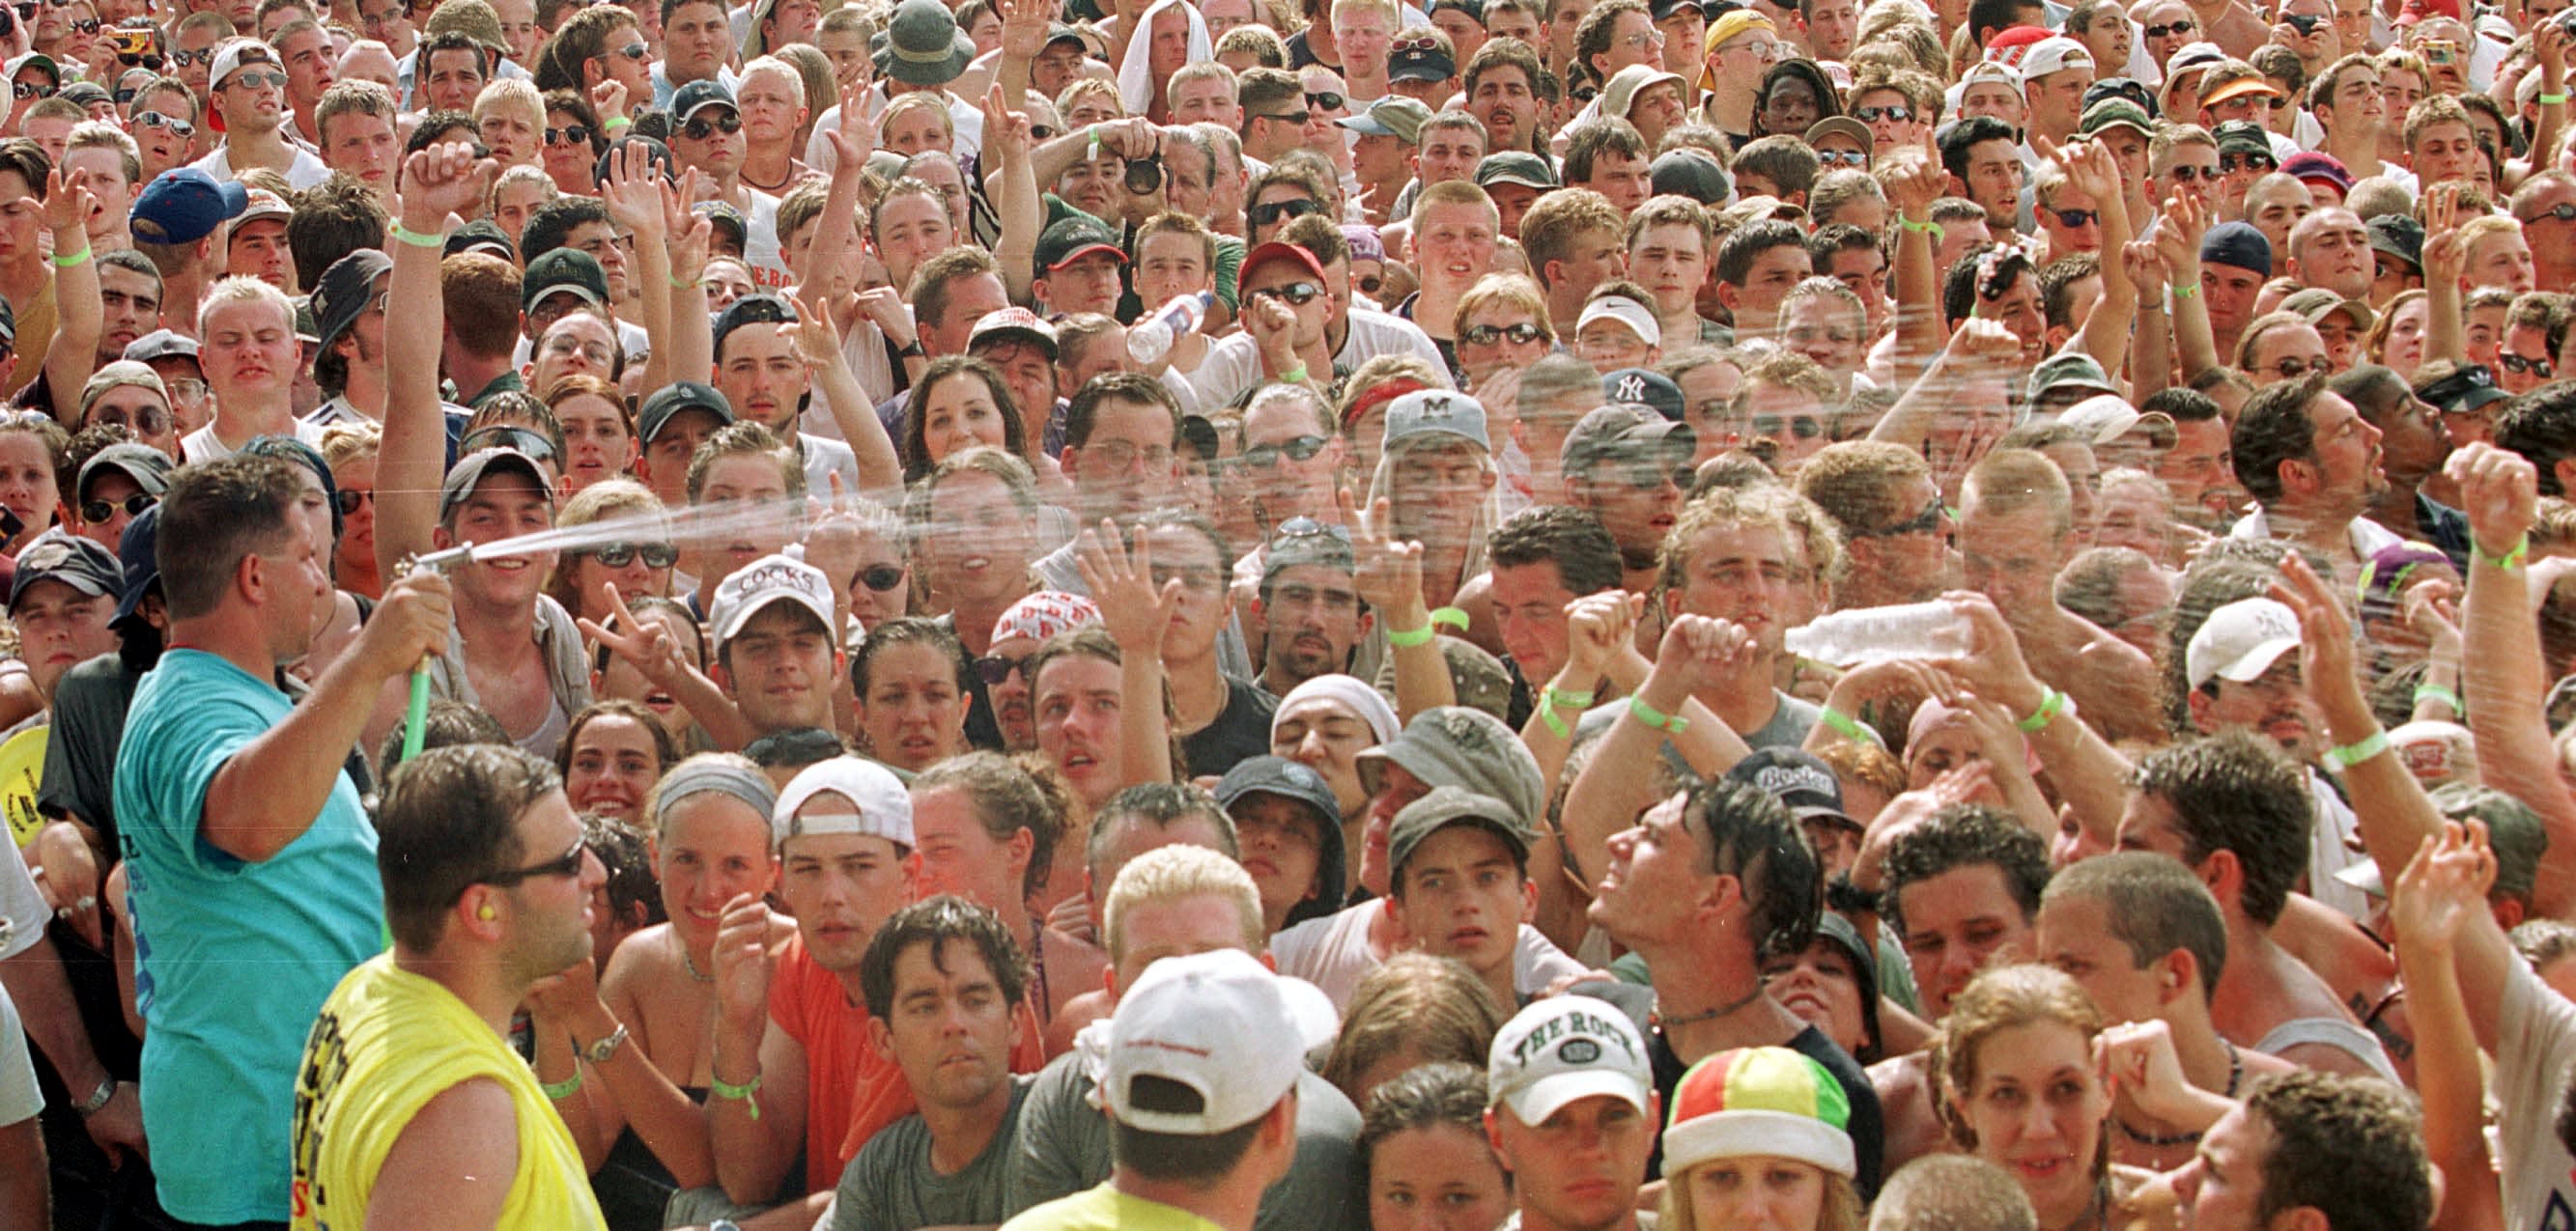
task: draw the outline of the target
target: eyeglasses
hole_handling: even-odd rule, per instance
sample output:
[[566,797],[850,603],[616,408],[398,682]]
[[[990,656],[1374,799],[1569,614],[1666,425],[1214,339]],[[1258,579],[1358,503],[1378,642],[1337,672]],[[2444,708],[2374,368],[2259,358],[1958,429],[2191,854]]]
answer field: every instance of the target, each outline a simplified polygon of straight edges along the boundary
[[2098,223],[2101,218],[2100,210],[2051,210],[2061,226],[2070,229],[2084,227]]
[[1880,106],[1869,106],[1854,108],[1852,115],[1865,124],[1875,122],[1883,118],[1896,122],[1909,122],[1914,116],[1913,110],[1909,105],[1896,104]]
[[547,437],[524,428],[507,425],[490,425],[468,433],[459,441],[458,452],[459,458],[484,449],[505,448],[514,449],[534,460],[551,461],[558,455]]
[[175,401],[194,402],[203,400],[208,395],[209,389],[207,385],[202,379],[182,377],[165,381],[165,386]]
[[1599,97],[1600,91],[1598,87],[1587,85],[1575,87],[1571,93],[1571,101],[1580,104],[1589,104]]
[[1123,471],[1140,462],[1150,469],[1168,468],[1175,455],[1170,447],[1158,444],[1139,446],[1129,441],[1109,440],[1083,446],[1081,451],[1086,461],[1095,459],[1101,461],[1114,471]]
[[1755,435],[1776,438],[1780,436],[1784,428],[1790,436],[1800,440],[1809,440],[1821,437],[1823,430],[1822,424],[1814,417],[1805,415],[1794,416],[1786,419],[1776,415],[1758,415],[1752,420]]
[[545,144],[552,145],[560,143],[579,144],[588,144],[591,139],[591,130],[585,125],[577,124],[558,129],[549,127],[543,130],[543,137]]
[[157,503],[157,497],[149,494],[137,493],[119,502],[97,499],[86,500],[81,503],[79,511],[84,522],[95,525],[107,522],[120,508],[130,516],[139,516]]
[[1750,51],[1759,59],[1766,61],[1778,60],[1782,55],[1782,45],[1776,41],[1761,41],[1744,43],[1718,49],[1720,54],[1731,51]]
[[643,42],[639,42],[616,49],[614,54],[639,62],[649,58],[649,46]]
[[1322,288],[1313,282],[1301,281],[1279,287],[1244,290],[1243,296],[1247,298],[1270,298],[1282,301],[1293,307],[1303,307],[1322,293]]
[[1645,50],[1662,44],[1665,40],[1660,31],[1649,29],[1649,30],[1628,36],[1618,41],[1623,45],[1640,50]]
[[2327,371],[2328,361],[2323,358],[2311,359],[2295,356],[2281,358],[2272,365],[2271,370],[2284,380],[2295,380],[2312,372],[2321,373]]
[[171,63],[176,67],[185,68],[195,64],[211,65],[215,53],[213,47],[196,50],[178,50],[170,54]]
[[1868,164],[1868,152],[1859,150],[1817,150],[1819,162],[1825,165],[1839,165],[1857,168],[1864,167]]
[[1286,441],[1254,446],[1245,449],[1238,458],[1239,465],[1255,469],[1268,470],[1277,466],[1283,453],[1293,462],[1304,463],[1315,457],[1327,443],[1326,438],[1316,435],[1302,435]]
[[712,120],[704,118],[692,118],[681,127],[681,134],[692,140],[706,140],[715,132],[720,131],[728,135],[739,133],[743,127],[739,114],[727,113]]
[[1461,331],[1458,340],[1463,343],[1481,346],[1492,346],[1506,339],[1517,345],[1528,345],[1543,339],[1546,335],[1534,324],[1523,322],[1505,326],[1481,325],[1471,326]]
[[1873,538],[1935,533],[1940,529],[1946,510],[1940,498],[1936,496],[1919,514],[1909,520],[1872,530],[1855,530],[1850,532],[1852,536]]
[[96,408],[86,422],[116,424],[144,436],[157,436],[167,431],[172,421],[168,410],[157,406],[146,405],[129,410],[122,408]]
[[71,29],[76,33],[86,35],[96,34],[101,28],[101,22],[94,19],[75,19],[69,23]]
[[2222,154],[2219,159],[2218,169],[2221,175],[2233,173],[2241,168],[2268,172],[2276,168],[2277,161],[2269,154]]
[[1256,114],[1253,118],[1273,121],[1286,124],[1303,125],[1309,117],[1302,112],[1286,114]]
[[254,89],[267,88],[283,88],[287,83],[287,77],[282,71],[238,71],[223,83],[223,88],[246,87]]
[[195,130],[194,123],[148,110],[136,114],[136,122],[147,128],[165,129],[183,139],[192,136]]
[[2189,164],[2175,165],[2167,171],[2167,176],[2178,184],[2215,181],[2221,173],[2220,169]]
[[1303,96],[1310,109],[1318,109],[1328,111],[1341,110],[1345,105],[1345,97],[1339,93],[1327,91],[1323,92],[1308,92]]
[[577,840],[567,852],[558,858],[534,865],[479,876],[474,883],[498,887],[511,887],[532,879],[547,877],[572,877],[580,874],[588,857],[588,850],[583,842]]
[[342,517],[352,516],[363,506],[373,506],[375,493],[370,489],[355,489],[342,487],[335,490],[334,495],[335,506]]
[[57,92],[57,87],[24,82],[13,83],[12,90],[17,99],[45,98],[53,97]]
[[2549,378],[2554,374],[2553,364],[2547,359],[2530,359],[2511,353],[2499,353],[2498,362],[2506,371],[2519,374],[2528,372],[2544,379]]
[[897,564],[878,564],[862,569],[856,579],[872,592],[879,593],[889,592],[902,583],[905,573],[904,566]]
[[609,568],[624,568],[640,556],[647,567],[657,569],[673,567],[678,557],[677,547],[668,543],[635,543],[613,542],[599,545],[585,553],[602,565]]
[[2562,202],[2545,210],[2539,211],[2529,217],[2519,220],[2526,224],[2533,223],[2545,218],[2563,222],[2576,221],[2576,204]]
[[2143,26],[2143,32],[2147,38],[2154,39],[2191,32],[2196,28],[2194,20],[2186,17],[2168,24],[2158,25],[2151,24]]
[[1026,665],[1035,655],[1031,653],[1015,657],[991,654],[978,658],[975,662],[977,673],[988,687],[997,687],[1006,682],[1013,674],[1023,672]]

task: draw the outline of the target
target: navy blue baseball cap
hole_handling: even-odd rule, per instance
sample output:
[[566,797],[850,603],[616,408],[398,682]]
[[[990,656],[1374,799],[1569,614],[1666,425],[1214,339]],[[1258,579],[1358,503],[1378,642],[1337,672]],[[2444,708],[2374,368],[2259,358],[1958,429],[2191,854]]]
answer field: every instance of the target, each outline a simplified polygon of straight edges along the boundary
[[193,243],[213,233],[223,223],[244,213],[249,203],[248,191],[240,182],[215,180],[209,173],[192,167],[180,167],[164,172],[144,188],[131,211],[130,225],[136,237],[149,242],[168,244]]

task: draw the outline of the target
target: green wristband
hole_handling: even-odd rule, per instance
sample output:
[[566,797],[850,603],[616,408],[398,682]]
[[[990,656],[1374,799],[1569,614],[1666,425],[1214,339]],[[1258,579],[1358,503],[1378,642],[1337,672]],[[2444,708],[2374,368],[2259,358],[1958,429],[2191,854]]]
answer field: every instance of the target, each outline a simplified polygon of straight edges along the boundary
[[1821,708],[1819,718],[1827,727],[1853,740],[1883,747],[1883,741],[1877,732],[1860,724],[1851,717],[1828,705]]
[[2196,297],[2200,291],[2200,285],[2196,282],[2191,283],[2174,285],[2170,290],[2174,298],[2181,299]]
[[2428,700],[2438,700],[2449,706],[2456,712],[2464,712],[2465,708],[2458,694],[2450,688],[2431,684],[2423,684],[2413,690],[2412,703],[2419,706]]
[[1445,626],[1464,631],[1469,628],[1471,621],[1467,613],[1461,609],[1453,606],[1433,610],[1430,615],[1431,623],[1434,628]]
[[2522,566],[2528,557],[2529,537],[2527,531],[2509,552],[2501,556],[2491,555],[2472,537],[2471,543],[2473,559],[2509,572]]
[[1628,714],[1644,726],[1664,731],[1670,735],[1679,735],[1687,729],[1688,721],[1678,715],[1666,714],[1649,705],[1641,697],[1632,695],[1628,701]]
[[410,230],[399,223],[395,223],[390,226],[389,234],[394,240],[407,245],[424,248],[441,249],[445,246],[445,238],[442,234],[417,232]]
[[2064,709],[2067,699],[2063,692],[2050,688],[2045,694],[2044,699],[2031,715],[2015,722],[2016,728],[2026,734],[2035,733],[2043,729]]
[[541,1082],[541,1088],[550,1100],[569,1097],[580,1089],[582,1082],[581,1074],[577,1069],[572,1076],[564,1081],[548,1083]]
[[2389,751],[2390,743],[2385,730],[2376,730],[2368,737],[2354,744],[2333,748],[2324,753],[2323,759],[2340,771],[2348,771],[2356,765]]
[[1401,630],[1389,629],[1386,634],[1389,645],[1401,648],[1411,648],[1428,644],[1437,634],[1436,624],[1426,624],[1420,628],[1411,630]]
[[711,1074],[709,1084],[710,1092],[717,1097],[745,1102],[748,1117],[756,1121],[760,1118],[760,1106],[755,1096],[762,1084],[760,1077],[756,1075],[747,1083],[737,1085],[725,1082]]
[[93,253],[93,247],[86,245],[77,252],[67,255],[56,255],[50,259],[55,266],[62,268],[76,267],[91,260]]

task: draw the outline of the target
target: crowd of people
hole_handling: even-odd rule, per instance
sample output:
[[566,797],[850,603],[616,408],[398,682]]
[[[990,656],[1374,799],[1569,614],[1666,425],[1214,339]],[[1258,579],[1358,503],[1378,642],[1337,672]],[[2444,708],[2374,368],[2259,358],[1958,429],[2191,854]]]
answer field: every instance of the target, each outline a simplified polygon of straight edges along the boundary
[[18,0],[0,7],[0,809],[21,859],[0,859],[0,1228],[1143,1228],[2536,1231],[2576,1224],[2576,389],[2576,9],[2550,0],[1428,0]]

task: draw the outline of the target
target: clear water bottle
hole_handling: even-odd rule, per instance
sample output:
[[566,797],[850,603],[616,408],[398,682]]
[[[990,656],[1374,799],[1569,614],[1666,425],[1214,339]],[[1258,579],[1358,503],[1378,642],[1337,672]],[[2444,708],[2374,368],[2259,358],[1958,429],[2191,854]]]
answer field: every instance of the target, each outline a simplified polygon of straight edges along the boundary
[[1803,626],[1786,632],[1785,649],[1803,657],[1843,668],[1891,660],[1935,660],[1967,657],[1973,645],[1973,628],[1966,615],[1948,603],[1937,601],[1839,611],[1823,615]]
[[1170,352],[1178,337],[1197,329],[1215,300],[1211,292],[1195,292],[1175,297],[1155,312],[1135,323],[1128,331],[1127,342],[1131,358],[1140,365],[1150,366],[1161,362]]

